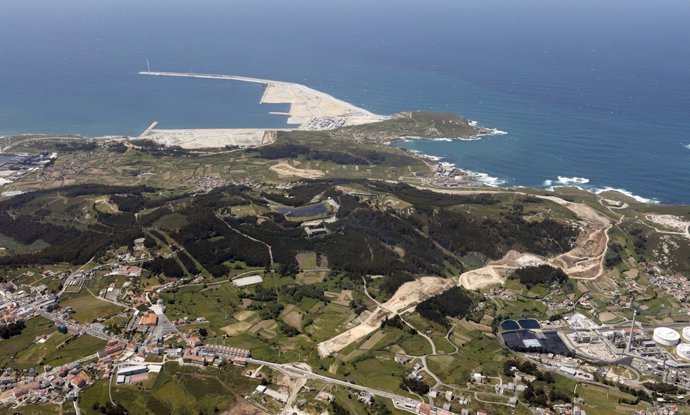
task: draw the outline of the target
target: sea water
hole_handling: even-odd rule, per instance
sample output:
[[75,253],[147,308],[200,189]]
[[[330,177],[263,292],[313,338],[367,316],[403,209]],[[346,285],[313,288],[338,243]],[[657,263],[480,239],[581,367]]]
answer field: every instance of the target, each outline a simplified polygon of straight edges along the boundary
[[3,3],[0,17],[0,133],[77,133],[87,135],[136,135],[156,119],[162,128],[237,127],[285,127],[285,117],[267,115],[269,111],[285,111],[285,105],[259,105],[261,86],[227,81],[146,77],[137,75],[149,59],[152,70],[235,74],[303,83],[375,112],[385,114],[416,109],[457,113],[508,134],[485,137],[477,141],[413,141],[400,146],[442,158],[477,173],[495,184],[547,187],[569,183],[593,190],[622,188],[639,197],[672,203],[690,203],[690,38],[690,5],[687,1],[595,0],[456,1],[364,0],[319,2],[314,0],[233,2],[217,0],[188,1],[170,0],[99,2],[84,0],[29,0]]

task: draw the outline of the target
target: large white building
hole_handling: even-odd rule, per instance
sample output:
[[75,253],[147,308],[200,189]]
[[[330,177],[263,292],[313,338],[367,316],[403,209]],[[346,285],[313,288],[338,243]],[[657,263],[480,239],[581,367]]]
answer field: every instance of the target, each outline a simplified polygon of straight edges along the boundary
[[117,374],[123,376],[130,376],[142,373],[144,373],[148,372],[148,367],[144,365],[135,365],[137,366],[133,366],[123,367],[119,368]]

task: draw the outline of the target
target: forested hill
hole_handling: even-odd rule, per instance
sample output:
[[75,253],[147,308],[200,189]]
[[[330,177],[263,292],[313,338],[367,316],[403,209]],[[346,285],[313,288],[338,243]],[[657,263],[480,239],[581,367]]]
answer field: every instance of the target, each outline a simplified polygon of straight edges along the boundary
[[[266,245],[271,246],[275,265],[281,274],[289,275],[297,272],[296,253],[304,251],[315,251],[326,257],[331,269],[346,272],[354,278],[364,275],[387,275],[384,290],[392,292],[402,283],[422,274],[453,275],[467,267],[465,257],[497,259],[513,248],[548,256],[569,250],[577,234],[571,223],[555,216],[533,220],[532,213],[541,207],[531,201],[527,210],[519,198],[496,196],[449,196],[421,190],[405,185],[391,185],[380,182],[336,180],[311,181],[283,191],[236,186],[218,188],[207,194],[161,199],[149,188],[116,188],[86,186],[70,190],[75,196],[56,203],[46,203],[58,197],[58,191],[47,191],[11,200],[11,207],[0,215],[4,235],[28,246],[39,239],[48,246],[33,252],[2,256],[0,264],[64,262],[83,263],[96,253],[130,243],[135,238],[150,232],[162,231],[177,242],[201,266],[200,270],[219,278],[229,272],[228,264],[239,260],[251,266],[269,267],[270,259]],[[329,199],[337,202],[339,208],[331,213],[333,218],[323,225],[326,234],[309,237],[301,223],[278,212],[280,206],[298,207]],[[104,212],[93,207],[106,196],[109,206],[118,206],[117,212]],[[237,208],[252,206],[252,213],[236,214]],[[170,264],[159,261],[154,269],[169,269]],[[92,210],[89,220],[84,219],[83,212]],[[43,206],[37,215],[33,206]]]

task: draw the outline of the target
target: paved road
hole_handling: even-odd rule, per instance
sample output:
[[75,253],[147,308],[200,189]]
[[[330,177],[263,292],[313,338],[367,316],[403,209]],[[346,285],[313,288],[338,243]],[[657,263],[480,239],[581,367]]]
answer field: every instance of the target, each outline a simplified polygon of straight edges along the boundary
[[[116,336],[112,336],[102,331],[91,328],[88,323],[87,324],[83,324],[84,330],[87,334],[104,340],[108,340]],[[45,318],[61,324],[69,323],[74,324],[79,324],[73,321],[65,320],[59,318],[52,314],[42,310],[36,310],[38,314]]]
[[365,391],[373,395],[389,399],[394,399],[400,401],[404,401],[412,403],[416,403],[419,401],[407,397],[398,395],[388,392],[372,388],[358,385],[345,381],[318,374],[314,373],[290,365],[274,363],[250,358],[249,357],[248,362],[261,365],[264,365],[283,372],[287,374],[324,382],[336,385],[342,386],[361,391]]

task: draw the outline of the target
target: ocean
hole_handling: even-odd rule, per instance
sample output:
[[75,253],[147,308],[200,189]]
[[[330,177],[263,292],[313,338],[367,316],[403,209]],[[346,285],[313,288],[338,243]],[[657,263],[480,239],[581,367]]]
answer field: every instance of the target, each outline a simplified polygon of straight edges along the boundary
[[690,3],[684,0],[645,1],[641,0],[523,0],[446,0],[318,1],[314,0],[231,2],[216,0],[187,1],[171,0],[96,2],[85,0],[28,0],[3,4],[0,26],[0,135],[19,133],[75,133],[87,135],[137,135],[156,119],[162,128],[237,127],[285,127],[285,118],[268,115],[268,111],[285,111],[281,105],[259,105],[260,86],[228,81],[139,77],[148,57],[152,70],[235,74],[303,83],[380,114],[411,110],[453,112],[506,132],[476,141],[414,141],[399,144],[403,147],[442,158],[463,168],[482,173],[493,184],[540,187],[572,183],[594,191],[607,188],[623,189],[644,200],[690,204],[690,47]]

